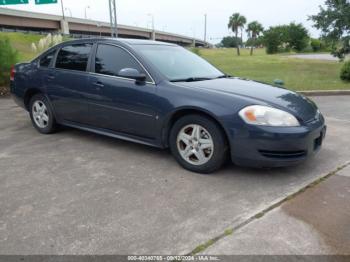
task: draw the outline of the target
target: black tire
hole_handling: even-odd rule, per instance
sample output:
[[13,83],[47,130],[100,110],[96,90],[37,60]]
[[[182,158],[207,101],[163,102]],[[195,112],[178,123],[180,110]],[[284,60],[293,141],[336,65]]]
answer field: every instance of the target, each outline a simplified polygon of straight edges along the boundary
[[[191,114],[183,117],[176,121],[172,128],[170,132],[169,141],[170,150],[177,161],[184,168],[193,172],[204,174],[208,174],[213,172],[221,168],[227,158],[227,154],[228,148],[226,139],[225,135],[220,127],[210,118],[203,115],[195,114]],[[177,140],[179,132],[189,125],[199,125],[204,128],[208,131],[212,139],[214,145],[214,149],[210,159],[205,163],[201,165],[194,165],[185,160],[181,155],[178,148]]]
[[[43,134],[50,134],[55,132],[56,130],[56,122],[52,109],[48,100],[43,94],[36,94],[30,99],[29,108],[29,112],[31,120],[33,125],[36,129],[39,132]],[[45,111],[48,117],[48,121],[44,122],[46,123],[45,127],[40,127],[36,122],[34,119],[34,111],[33,107],[36,102],[39,102],[45,105],[46,109]]]

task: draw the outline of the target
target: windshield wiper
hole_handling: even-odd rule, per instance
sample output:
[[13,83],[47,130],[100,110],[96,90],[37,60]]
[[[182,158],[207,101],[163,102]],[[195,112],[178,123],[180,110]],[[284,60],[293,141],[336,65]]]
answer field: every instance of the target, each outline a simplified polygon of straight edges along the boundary
[[173,82],[192,82],[201,81],[210,80],[213,78],[201,77],[188,77],[190,78],[176,79],[170,81]]
[[216,79],[225,78],[229,78],[232,76],[224,74],[226,75],[221,75],[217,77],[212,78],[208,77],[192,77],[180,79],[176,79],[170,81],[172,82],[190,82],[203,81]]
[[229,75],[225,74],[226,75],[222,75],[215,78],[216,79],[225,78],[229,78],[233,76]]

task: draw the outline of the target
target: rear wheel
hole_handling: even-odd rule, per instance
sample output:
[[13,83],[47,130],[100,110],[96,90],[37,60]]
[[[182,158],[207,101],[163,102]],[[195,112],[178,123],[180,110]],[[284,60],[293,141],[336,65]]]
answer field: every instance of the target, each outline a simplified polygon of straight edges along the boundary
[[30,103],[29,110],[30,108],[30,115],[32,122],[33,125],[40,133],[47,134],[53,133],[56,129],[56,123],[54,117],[53,112],[46,97],[44,95],[40,94],[36,94],[31,98]]
[[171,131],[169,144],[173,155],[180,164],[185,168],[191,171],[201,173],[211,173],[220,168],[226,159],[227,145],[224,135],[220,128],[214,121],[207,117],[199,115],[188,115],[178,120],[174,125]]

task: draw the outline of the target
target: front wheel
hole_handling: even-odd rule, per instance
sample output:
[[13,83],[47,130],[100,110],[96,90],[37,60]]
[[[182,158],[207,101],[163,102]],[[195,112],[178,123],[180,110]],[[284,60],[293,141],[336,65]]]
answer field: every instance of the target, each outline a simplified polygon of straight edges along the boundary
[[44,134],[48,134],[53,133],[56,129],[56,124],[53,112],[47,99],[44,95],[40,94],[36,94],[31,98],[30,103],[30,115],[32,122],[33,126],[41,133]]
[[220,168],[226,159],[227,149],[227,145],[224,134],[218,125],[214,121],[207,117],[199,115],[188,115],[178,120],[174,125],[171,131],[169,144],[172,153],[178,162],[185,168],[191,171],[205,174],[214,172]]

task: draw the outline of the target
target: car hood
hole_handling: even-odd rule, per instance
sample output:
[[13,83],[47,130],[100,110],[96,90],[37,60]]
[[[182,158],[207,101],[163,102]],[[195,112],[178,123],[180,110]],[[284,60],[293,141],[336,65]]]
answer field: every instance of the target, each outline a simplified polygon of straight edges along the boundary
[[222,79],[217,79],[204,81],[188,82],[181,83],[182,86],[204,89],[211,91],[251,98],[281,109],[287,110],[304,121],[307,121],[314,118],[317,112],[317,106],[310,100],[301,95],[283,88],[281,88],[259,82],[237,78],[224,78]]

